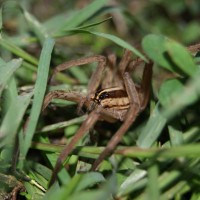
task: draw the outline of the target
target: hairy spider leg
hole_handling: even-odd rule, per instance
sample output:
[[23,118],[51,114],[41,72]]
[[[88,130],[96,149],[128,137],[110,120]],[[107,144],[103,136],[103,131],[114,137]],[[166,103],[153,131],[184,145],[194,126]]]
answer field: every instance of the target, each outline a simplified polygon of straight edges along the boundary
[[109,88],[113,86],[113,81],[115,80],[116,76],[116,71],[117,73],[116,66],[116,55],[113,53],[108,52],[107,63],[106,62],[106,67],[104,71],[104,78],[102,82],[101,83],[101,88]]
[[118,66],[119,73],[122,75],[125,73],[127,67],[131,60],[132,53],[133,52],[127,49],[125,49],[124,53],[120,62]]
[[93,63],[94,62],[98,62],[98,65],[96,69],[92,75],[90,80],[88,84],[88,89],[89,93],[91,93],[95,92],[99,85],[101,80],[101,76],[100,76],[104,70],[106,63],[106,59],[105,57],[100,55],[95,55],[97,56],[91,56],[83,58],[81,58],[76,60],[68,61],[57,66],[54,70],[52,75],[50,79],[52,80],[56,73],[69,69],[70,67],[77,66],[81,66],[87,64]]
[[[99,86],[101,81],[102,76],[101,76],[103,72],[107,61],[105,57],[100,55],[95,55],[97,56],[91,56],[83,58],[78,59],[76,60],[68,61],[57,66],[54,70],[51,77],[50,78],[50,82],[51,82],[56,73],[69,69],[70,67],[77,66],[81,66],[87,64],[93,63],[94,62],[98,62],[97,68],[96,69],[92,74],[92,75],[88,84],[88,93],[87,98],[89,99],[95,92]],[[85,102],[85,99],[83,99],[79,102],[78,106],[77,111],[79,114],[82,107]]]
[[52,99],[54,99],[54,98],[66,100],[76,102],[78,103],[83,100],[87,100],[86,99],[84,96],[77,92],[69,92],[62,90],[55,90],[50,92],[45,96],[45,97],[42,108],[42,111],[44,111],[47,106],[48,106]]

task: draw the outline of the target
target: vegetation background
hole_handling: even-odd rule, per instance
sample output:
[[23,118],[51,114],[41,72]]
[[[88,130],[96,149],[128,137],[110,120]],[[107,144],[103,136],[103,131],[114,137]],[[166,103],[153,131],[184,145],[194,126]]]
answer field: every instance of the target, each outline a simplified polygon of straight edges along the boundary
[[[200,2],[193,0],[127,0],[123,1],[111,0],[61,0],[57,1],[43,0],[6,0],[0,2],[0,96],[0,195],[1,199],[59,199],[153,199],[190,199],[195,200],[200,198],[200,150],[199,97],[200,89],[198,48],[190,48],[190,53],[186,47],[191,45],[198,44],[200,35]],[[84,120],[87,114],[79,115],[75,112],[77,106],[72,102],[53,100],[51,107],[41,114],[41,108],[44,96],[47,91],[58,89],[87,92],[87,86],[91,73],[95,69],[95,64],[88,65],[83,67],[74,67],[56,76],[54,86],[49,86],[47,82],[49,73],[57,65],[66,61],[96,54],[104,54],[108,51],[112,51],[120,58],[125,47],[133,51],[133,58],[146,56],[154,61],[154,73],[152,83],[152,95],[148,108],[139,117],[124,137],[116,152],[102,164],[98,172],[86,172],[90,169],[91,164],[105,146],[113,132],[119,128],[120,123],[109,125],[105,123],[98,124],[92,132],[97,135],[100,147],[89,144],[90,139],[89,134],[81,140],[73,155],[67,161],[67,170],[63,170],[58,174],[59,180],[49,189],[48,184],[57,158],[64,144],[68,143]]]

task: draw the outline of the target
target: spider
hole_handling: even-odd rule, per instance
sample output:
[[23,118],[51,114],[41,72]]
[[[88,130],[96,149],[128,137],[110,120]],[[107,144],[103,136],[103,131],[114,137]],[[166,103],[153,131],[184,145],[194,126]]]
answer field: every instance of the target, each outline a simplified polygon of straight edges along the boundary
[[[44,110],[53,98],[64,99],[70,101],[78,102],[78,109],[85,105],[89,113],[86,119],[82,124],[68,145],[65,146],[58,158],[51,178],[50,185],[55,181],[57,174],[61,168],[62,164],[72,151],[79,140],[85,134],[94,126],[97,121],[102,120],[113,122],[119,120],[123,122],[121,126],[109,141],[106,147],[93,164],[91,170],[96,170],[99,165],[105,158],[111,154],[123,136],[135,120],[139,113],[145,109],[149,100],[152,74],[152,62],[146,63],[144,67],[141,83],[140,85],[134,83],[130,75],[130,74],[135,68],[144,62],[140,59],[132,60],[131,58],[132,52],[129,50],[125,50],[116,70],[117,63],[116,62],[116,56],[110,53],[108,57],[100,55],[92,56],[66,62],[57,66],[55,69],[51,78],[58,72],[65,70],[73,66],[79,66],[95,62],[99,62],[95,71],[94,71],[88,84],[87,96],[76,92],[68,92],[61,90],[53,91],[47,94],[44,100],[43,109]],[[104,72],[103,78],[101,77]]]

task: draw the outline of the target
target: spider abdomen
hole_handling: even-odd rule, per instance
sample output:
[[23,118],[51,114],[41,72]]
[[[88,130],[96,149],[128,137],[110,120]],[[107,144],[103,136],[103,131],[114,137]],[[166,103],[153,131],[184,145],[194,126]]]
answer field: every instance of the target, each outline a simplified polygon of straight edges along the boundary
[[129,106],[129,100],[128,96],[126,92],[123,88],[116,87],[110,88],[109,88],[101,90],[95,93],[94,101],[100,105],[104,108],[112,108],[118,110],[123,110],[128,108]]

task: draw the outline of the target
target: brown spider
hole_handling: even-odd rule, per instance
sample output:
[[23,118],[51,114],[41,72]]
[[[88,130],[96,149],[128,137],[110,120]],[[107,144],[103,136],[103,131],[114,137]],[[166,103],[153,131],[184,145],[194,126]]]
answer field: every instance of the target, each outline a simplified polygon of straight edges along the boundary
[[[79,104],[78,109],[85,105],[89,112],[88,116],[70,142],[63,150],[58,158],[51,178],[50,185],[55,181],[57,174],[66,158],[71,153],[79,139],[93,127],[98,120],[105,120],[109,122],[114,122],[117,120],[123,121],[122,125],[116,133],[112,137],[104,150],[96,160],[92,166],[91,170],[96,170],[99,164],[109,155],[110,155],[120,141],[122,137],[133,123],[140,112],[144,110],[149,100],[150,91],[152,74],[152,63],[150,62],[145,64],[142,78],[141,85],[136,85],[132,80],[130,73],[137,66],[143,63],[141,59],[131,60],[132,51],[125,50],[124,55],[118,65],[117,71],[115,70],[116,62],[116,58],[112,53],[107,58],[100,55],[88,57],[70,61],[57,66],[53,74],[67,69],[73,66],[83,65],[94,62],[98,62],[98,66],[92,75],[88,87],[88,91],[86,96],[76,92],[68,92],[61,90],[53,91],[46,95],[44,102],[43,109],[45,109],[51,100],[51,99],[56,98],[77,102]],[[103,71],[104,73],[103,80],[102,77]],[[101,88],[101,90],[97,89]]]

